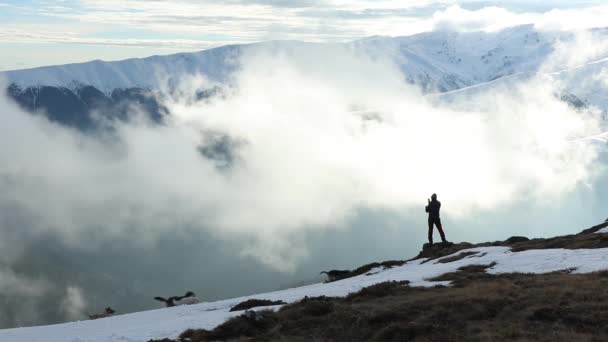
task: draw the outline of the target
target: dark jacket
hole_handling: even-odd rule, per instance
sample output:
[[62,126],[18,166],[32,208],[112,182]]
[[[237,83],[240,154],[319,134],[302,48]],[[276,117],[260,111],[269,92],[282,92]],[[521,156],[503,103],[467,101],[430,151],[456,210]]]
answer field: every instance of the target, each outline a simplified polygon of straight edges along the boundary
[[439,212],[440,212],[441,203],[440,202],[436,200],[432,200],[425,208],[425,212],[429,213],[429,218],[439,218],[440,216]]

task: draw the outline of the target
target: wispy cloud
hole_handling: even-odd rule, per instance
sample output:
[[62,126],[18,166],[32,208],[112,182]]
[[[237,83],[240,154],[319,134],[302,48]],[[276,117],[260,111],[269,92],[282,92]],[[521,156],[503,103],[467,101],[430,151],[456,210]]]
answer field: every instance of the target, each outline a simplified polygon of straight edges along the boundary
[[[232,0],[228,1],[210,0],[199,1],[185,0],[68,0],[59,2],[42,0],[20,2],[11,0],[0,3],[0,44],[39,44],[78,47],[82,49],[58,59],[59,63],[86,61],[90,56],[112,60],[125,58],[125,53],[115,47],[135,47],[127,57],[143,57],[145,53],[158,54],[179,51],[194,51],[228,44],[247,43],[269,40],[301,40],[313,42],[344,42],[375,35],[401,36],[447,28],[462,31],[482,30],[491,31],[522,24],[535,24],[539,29],[554,30],[573,30],[604,26],[608,11],[608,5],[598,1],[489,1],[423,0],[407,1],[379,0],[311,0],[286,1],[276,0]],[[38,48],[39,53],[32,54],[32,48],[0,55],[0,69],[46,65],[50,63],[43,48]]]
[[[581,184],[595,182],[599,151],[594,144],[570,144],[569,139],[599,130],[595,116],[581,114],[554,96],[559,90],[554,82],[541,77],[523,83],[508,92],[491,88],[477,95],[467,110],[427,102],[416,89],[404,82],[395,64],[367,58],[341,46],[318,48],[311,45],[287,44],[284,49],[254,49],[241,58],[242,66],[224,97],[198,102],[195,95],[211,85],[201,78],[180,77],[180,95],[163,102],[173,115],[166,125],[160,127],[136,124],[117,125],[111,141],[81,135],[46,122],[39,116],[29,116],[1,98],[6,125],[0,126],[0,164],[7,166],[2,175],[7,180],[0,201],[7,211],[17,202],[32,229],[49,229],[80,246],[87,244],[81,237],[95,230],[100,238],[137,234],[136,243],[153,241],[162,233],[196,228],[224,239],[244,244],[241,253],[281,270],[292,270],[307,257],[306,234],[346,227],[360,210],[380,210],[393,213],[418,210],[431,191],[438,191],[450,206],[445,211],[451,218],[466,218],[517,203],[535,203],[541,198],[556,201],[571,194]],[[219,133],[240,142],[233,152],[236,162],[227,170],[220,170],[214,161],[201,156],[199,147]],[[354,108],[375,108],[382,104],[377,120],[366,120],[350,112]]]
[[[12,28],[4,30],[0,32],[0,42],[9,43],[50,43],[69,44],[92,45],[118,46],[133,47],[146,47],[165,48],[189,50],[199,50],[217,46],[218,42],[205,41],[190,39],[156,39],[134,38],[107,38],[85,37],[72,32],[32,31]],[[222,44],[238,43],[238,41],[232,41],[226,40]]]
[[40,1],[30,6],[14,3],[1,4],[4,12],[13,14],[11,20],[0,25],[2,32],[1,39],[5,42],[48,43],[74,43],[107,45],[150,46],[156,42],[161,46],[171,45],[177,48],[195,49],[235,42],[249,42],[271,39],[295,39],[313,41],[344,41],[372,35],[406,35],[448,26],[453,28],[469,30],[491,30],[526,23],[533,23],[544,28],[585,28],[605,25],[603,19],[608,16],[608,6],[594,5],[596,2],[585,2],[573,7],[558,3],[558,8],[542,11],[533,11],[531,6],[522,6],[528,11],[514,10],[519,2],[515,1],[498,2],[456,1],[426,1],[316,0],[283,1],[275,0],[190,1],[98,0],[62,1],[61,3]]

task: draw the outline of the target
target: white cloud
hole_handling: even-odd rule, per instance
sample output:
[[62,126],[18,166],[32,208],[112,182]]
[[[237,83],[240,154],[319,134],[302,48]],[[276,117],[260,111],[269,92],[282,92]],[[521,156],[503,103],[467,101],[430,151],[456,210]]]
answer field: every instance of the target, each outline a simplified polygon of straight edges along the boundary
[[[5,187],[0,194],[0,205],[16,205],[34,229],[64,232],[65,238],[85,247],[82,237],[92,229],[104,236],[134,236],[139,243],[153,242],[158,231],[178,232],[182,229],[207,229],[222,239],[244,241],[243,255],[255,257],[277,269],[290,270],[308,253],[304,241],[307,232],[338,228],[349,222],[361,208],[398,212],[419,209],[433,191],[449,204],[445,209],[452,217],[468,217],[478,212],[540,197],[557,199],[584,183],[593,179],[597,152],[596,146],[567,142],[573,137],[597,130],[597,121],[582,115],[554,97],[555,86],[541,78],[532,80],[507,93],[493,92],[478,95],[467,111],[429,104],[415,89],[403,83],[399,71],[391,64],[366,59],[338,46],[317,49],[295,45],[285,49],[257,51],[243,58],[243,67],[226,97],[199,103],[191,97],[205,80],[183,78],[183,95],[165,102],[175,116],[165,127],[140,124],[119,125],[110,140],[87,137],[24,113],[2,98],[4,124],[0,128],[0,176]],[[230,169],[218,169],[213,161],[203,158],[197,149],[209,132],[222,133],[242,142],[234,152],[236,162]],[[375,108],[382,104],[377,120],[365,120],[350,111],[354,108]]]
[[30,277],[15,271],[10,267],[3,264],[0,267],[0,298],[3,304],[3,309],[0,313],[0,322],[4,323],[9,322],[19,326],[32,324],[44,316],[44,309],[39,306],[40,302],[52,289],[52,285],[44,279]]
[[495,31],[509,27],[525,24],[533,24],[540,30],[579,30],[606,26],[605,18],[608,14],[608,6],[598,6],[570,9],[556,9],[545,12],[515,12],[496,6],[482,8],[478,10],[466,10],[456,4],[443,11],[436,12],[431,19],[435,28],[447,28],[455,30],[474,31]]
[[608,88],[608,68],[604,68],[596,75],[595,80],[601,82],[607,90]]
[[33,279],[17,273],[12,269],[2,265],[0,265],[0,294],[7,296],[33,298],[43,295],[48,289],[48,285],[45,281],[37,279]]
[[573,39],[558,40],[554,45],[554,51],[549,57],[544,66],[544,71],[572,68],[576,68],[592,61],[599,61],[608,58],[608,40],[605,39],[606,32],[598,33],[584,31],[572,32]]
[[[56,27],[47,27],[39,25],[32,27],[28,25],[14,25],[10,26],[6,25],[4,30],[0,34],[0,43],[38,44],[42,42],[46,44],[63,44],[86,45],[120,46],[127,47],[142,47],[147,48],[152,47],[160,49],[165,48],[170,48],[178,51],[201,50],[217,46],[218,42],[213,42],[190,39],[156,39],[152,38],[148,39],[136,38],[94,38],[79,35],[75,33],[57,32]],[[226,40],[222,44],[240,43]]]
[[[186,49],[195,49],[231,43],[240,43],[274,39],[293,39],[311,41],[345,41],[373,35],[408,35],[446,27],[459,30],[480,30],[491,31],[522,24],[531,23],[541,29],[554,30],[570,30],[605,26],[604,18],[608,16],[608,6],[602,5],[549,10],[544,12],[514,11],[496,5],[473,10],[466,9],[457,4],[450,6],[451,1],[374,1],[362,0],[306,1],[287,4],[281,1],[233,2],[201,1],[82,0],[80,6],[68,10],[51,5],[43,6],[38,10],[20,6],[22,13],[60,19],[61,23],[46,20],[35,23],[18,20],[0,25],[2,35],[0,39],[5,42],[34,42],[142,46],[158,45]],[[114,29],[123,32],[118,38],[114,34]]]
[[83,290],[76,286],[67,286],[65,296],[60,306],[67,319],[72,320],[78,320],[84,318],[84,310],[87,304],[83,294]]

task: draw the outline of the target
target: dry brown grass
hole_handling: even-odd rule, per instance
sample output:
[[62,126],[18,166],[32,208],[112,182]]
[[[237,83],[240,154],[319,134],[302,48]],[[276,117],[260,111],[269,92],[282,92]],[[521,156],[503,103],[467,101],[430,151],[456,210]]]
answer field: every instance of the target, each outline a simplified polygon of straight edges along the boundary
[[493,263],[485,265],[469,265],[461,267],[456,272],[452,272],[444,274],[429,280],[434,281],[451,281],[451,286],[460,287],[467,286],[473,281],[483,279],[488,279],[494,276],[487,273],[486,274],[486,270],[496,265],[496,263]]
[[[608,272],[585,274],[571,274],[569,270],[542,275],[524,274],[490,275],[484,272],[492,264],[467,266],[432,280],[451,280],[453,287],[437,286],[433,288],[411,288],[406,283],[390,282],[375,285],[343,298],[306,298],[296,303],[286,305],[277,312],[268,311],[259,313],[248,312],[227,321],[213,330],[188,330],[177,339],[181,342],[224,341],[347,341],[351,342],[366,341],[608,341]],[[564,248],[568,249],[608,247],[608,234],[594,234],[598,230],[608,226],[607,222],[577,234],[547,239],[531,239],[516,237],[502,241],[474,245],[465,243],[426,248],[417,258],[428,258],[451,262],[473,254],[464,253],[456,257],[444,258],[465,248],[488,246],[510,246],[516,251],[549,248]],[[348,276],[364,274],[377,267],[390,267],[401,265],[404,261],[367,264],[351,272]]]
[[519,274],[489,275],[482,271],[489,265],[464,268],[460,271],[442,276],[441,280],[451,280],[455,282],[455,287],[415,288],[396,282],[378,284],[344,298],[308,298],[296,303],[287,305],[277,312],[266,312],[253,316],[243,315],[232,319],[212,331],[189,331],[177,341],[237,341],[246,339],[252,341],[477,341],[608,341],[608,272],[585,274],[554,273],[541,275]]
[[454,256],[440,258],[437,262],[442,263],[448,263],[460,260],[470,256],[479,254],[479,252],[467,251],[469,252],[463,252],[458,254]]

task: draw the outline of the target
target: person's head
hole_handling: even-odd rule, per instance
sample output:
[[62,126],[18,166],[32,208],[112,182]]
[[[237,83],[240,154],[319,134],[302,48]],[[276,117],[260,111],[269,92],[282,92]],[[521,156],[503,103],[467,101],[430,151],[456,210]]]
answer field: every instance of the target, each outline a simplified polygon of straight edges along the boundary
[[432,194],[431,198],[432,200],[436,200],[437,199],[437,195],[436,194]]

